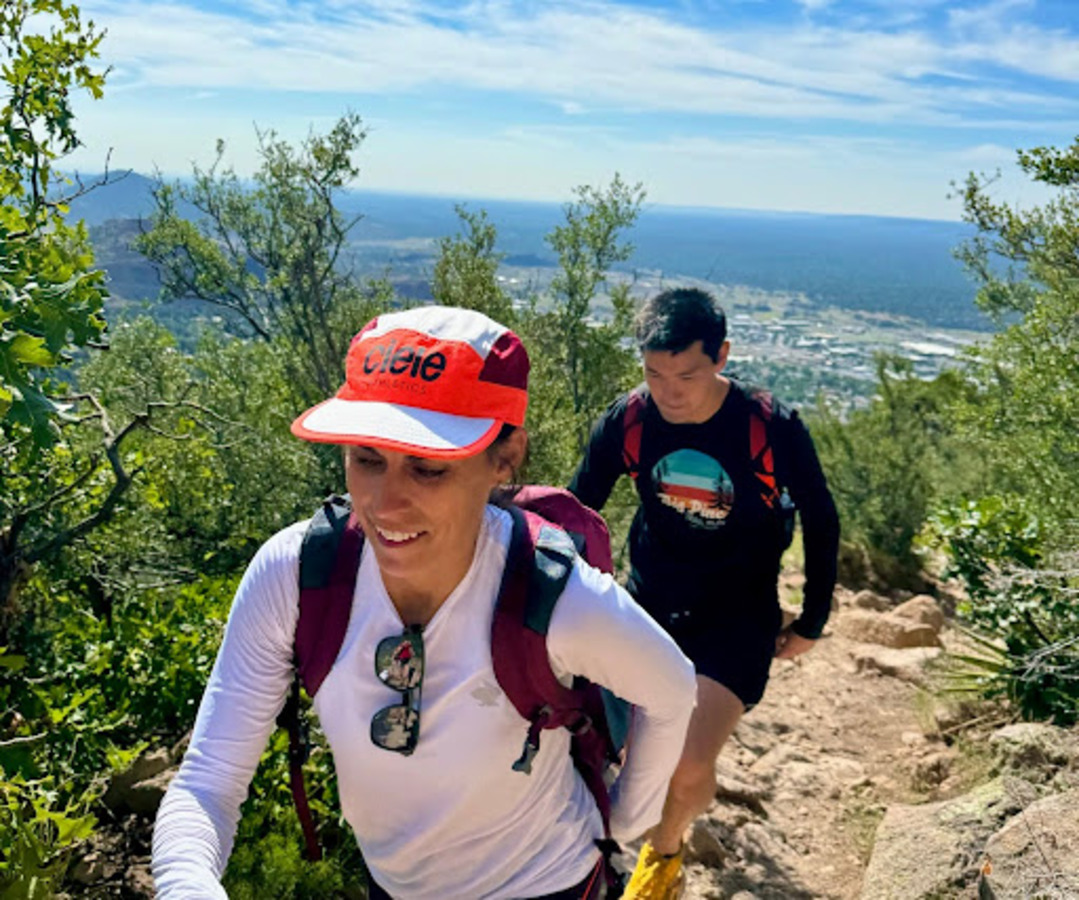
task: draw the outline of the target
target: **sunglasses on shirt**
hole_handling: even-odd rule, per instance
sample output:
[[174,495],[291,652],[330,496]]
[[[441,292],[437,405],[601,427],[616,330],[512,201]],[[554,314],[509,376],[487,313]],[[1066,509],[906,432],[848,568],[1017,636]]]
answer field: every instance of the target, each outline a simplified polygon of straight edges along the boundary
[[425,657],[421,626],[411,625],[406,628],[403,634],[382,639],[377,646],[374,661],[376,675],[383,684],[401,694],[401,702],[383,708],[376,712],[371,722],[370,733],[372,742],[380,748],[408,756],[414,751],[418,740],[420,720],[420,701]]

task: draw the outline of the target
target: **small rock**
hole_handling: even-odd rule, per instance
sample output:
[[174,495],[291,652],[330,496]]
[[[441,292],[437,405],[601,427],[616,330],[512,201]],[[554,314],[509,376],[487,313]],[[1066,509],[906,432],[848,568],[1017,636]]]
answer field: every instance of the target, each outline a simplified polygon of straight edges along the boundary
[[1016,769],[1048,769],[1064,767],[1079,757],[1079,739],[1073,731],[1042,723],[1016,723],[997,730],[989,738],[989,745],[1007,765]]
[[945,619],[943,611],[935,599],[927,594],[921,594],[913,597],[892,610],[892,615],[907,619],[930,626],[938,633],[943,626]]
[[113,861],[106,859],[102,853],[94,851],[88,854],[77,861],[72,868],[70,876],[77,883],[83,885],[92,885],[112,878],[118,873],[118,865]]
[[851,640],[897,648],[940,646],[940,640],[936,631],[930,626],[892,615],[876,613],[864,610],[851,610],[839,616],[835,623],[836,632]]
[[887,611],[892,605],[887,598],[881,596],[867,589],[857,592],[850,600],[850,604],[856,608],[882,612]]
[[730,857],[730,853],[724,846],[714,827],[705,819],[697,819],[692,825],[690,834],[685,847],[685,859],[687,863],[699,863],[711,868],[722,868]]
[[144,898],[150,900],[156,896],[153,878],[149,860],[144,860],[130,866],[125,874],[124,880],[127,893],[126,896],[130,898]]
[[912,785],[917,790],[926,790],[941,786],[949,776],[954,758],[954,754],[949,752],[936,752],[924,757],[915,763],[912,779]]
[[875,672],[913,684],[922,685],[926,680],[925,670],[929,663],[938,658],[942,651],[937,647],[912,647],[900,649],[869,644],[852,647],[850,653],[855,663],[855,672]]
[[148,816],[154,816],[169,785],[177,770],[168,770],[153,777],[140,782],[130,787],[122,797],[122,807],[139,815]]
[[104,805],[114,811],[125,811],[127,794],[133,785],[154,777],[171,766],[173,758],[169,749],[161,748],[142,755],[125,771],[113,775],[102,798]]

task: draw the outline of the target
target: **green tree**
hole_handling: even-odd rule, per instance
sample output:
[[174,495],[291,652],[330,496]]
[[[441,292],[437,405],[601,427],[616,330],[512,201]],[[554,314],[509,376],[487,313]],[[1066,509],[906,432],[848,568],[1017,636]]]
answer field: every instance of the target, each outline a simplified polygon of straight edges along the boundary
[[477,310],[508,327],[514,327],[516,318],[511,299],[498,283],[497,271],[505,255],[496,251],[497,230],[483,209],[474,213],[462,205],[456,205],[455,209],[460,220],[461,230],[456,236],[439,239],[439,255],[435,264],[432,282],[432,295],[440,304]]
[[630,258],[633,248],[621,235],[635,223],[645,196],[643,186],[626,184],[617,173],[606,189],[583,185],[573,190],[577,200],[564,205],[564,223],[555,227],[546,239],[558,255],[559,269],[551,283],[548,297],[534,299],[522,329],[533,358],[535,378],[529,424],[540,464],[529,469],[534,479],[558,482],[566,480],[584,451],[592,424],[615,395],[636,378],[638,365],[630,340],[634,308],[629,283],[609,281],[611,267]]
[[[338,388],[342,378],[341,366],[351,337],[363,322],[392,303],[392,293],[384,283],[360,284],[347,268],[348,236],[360,217],[346,218],[337,205],[340,193],[360,175],[355,156],[366,135],[359,116],[350,113],[342,117],[326,135],[311,134],[297,149],[270,131],[258,133],[260,166],[250,187],[230,168],[221,169],[225,147],[219,140],[215,162],[208,169],[194,168],[193,184],[159,182],[154,193],[156,207],[148,230],[135,245],[157,267],[162,283],[161,297],[164,301],[197,299],[225,310],[228,326],[238,334],[266,341],[282,341],[292,352],[284,358],[300,402],[309,403],[324,398]],[[198,211],[196,222],[183,216],[185,203]]]
[[1018,152],[1019,167],[1034,181],[1055,191],[1051,200],[1028,210],[992,199],[993,178],[971,174],[963,188],[964,216],[979,232],[958,250],[958,256],[979,283],[977,302],[1002,327],[991,341],[974,349],[975,380],[981,387],[978,403],[966,408],[968,427],[983,438],[983,452],[992,465],[1000,489],[1032,500],[1048,523],[1074,522],[1075,515],[1071,499],[1079,470],[1079,139],[1066,149],[1042,148]]
[[970,352],[972,398],[956,407],[957,419],[987,466],[987,488],[936,515],[935,527],[952,561],[951,572],[965,581],[970,599],[962,611],[969,622],[990,638],[988,657],[975,666],[976,679],[987,693],[1007,695],[1025,715],[1074,722],[1079,703],[1079,613],[1075,600],[1079,577],[1073,551],[1079,534],[1072,498],[1079,474],[1079,139],[1066,149],[1043,147],[1017,153],[1020,170],[1052,193],[1048,202],[1027,208],[998,201],[993,196],[995,178],[971,173],[961,191],[965,218],[978,232],[956,252],[980,287],[976,302],[996,321],[999,331]]
[[0,209],[0,417],[1,461],[10,466],[13,445],[27,439],[40,448],[56,440],[62,411],[55,400],[66,388],[55,376],[57,367],[69,363],[71,351],[98,338],[105,328],[101,312],[105,296],[102,274],[94,270],[84,228],[66,223],[67,199],[59,195],[55,163],[78,145],[72,108],[73,95],[82,90],[99,99],[106,75],[92,67],[103,35],[91,22],[83,24],[78,7],[58,0],[9,0],[0,7],[0,72],[4,93],[0,117],[0,197],[5,198]]
[[[917,540],[932,509],[946,497],[958,496],[977,479],[977,463],[956,436],[953,407],[969,392],[959,371],[946,371],[930,382],[917,378],[910,363],[901,358],[882,355],[877,358],[877,391],[867,408],[853,411],[844,421],[821,403],[812,418],[813,437],[842,521],[845,543],[864,550],[869,570],[844,572],[846,579],[876,581],[890,587],[920,587],[922,562],[917,552]],[[857,554],[849,554],[852,560],[862,558]]]

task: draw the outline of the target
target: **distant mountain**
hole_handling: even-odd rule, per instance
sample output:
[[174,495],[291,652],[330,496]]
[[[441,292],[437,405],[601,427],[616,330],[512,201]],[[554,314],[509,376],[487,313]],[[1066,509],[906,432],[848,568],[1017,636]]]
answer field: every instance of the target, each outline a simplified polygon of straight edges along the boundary
[[[671,285],[684,276],[720,284],[740,284],[772,291],[802,292],[815,304],[912,316],[938,326],[983,329],[989,324],[973,304],[975,290],[951,252],[972,231],[963,223],[863,216],[848,216],[647,206],[628,238],[637,248],[627,268],[660,272]],[[452,198],[351,191],[341,197],[341,208],[348,214],[364,216],[352,233],[355,260],[377,266],[415,266],[434,250],[433,240],[460,230]],[[493,200],[463,202],[471,211],[485,210],[498,230],[498,248],[517,265],[554,265],[556,259],[543,237],[563,221],[561,204]],[[152,208],[150,179],[134,173],[73,202],[73,213],[95,226],[112,219],[146,218]],[[394,242],[409,240],[408,248],[393,248]]]

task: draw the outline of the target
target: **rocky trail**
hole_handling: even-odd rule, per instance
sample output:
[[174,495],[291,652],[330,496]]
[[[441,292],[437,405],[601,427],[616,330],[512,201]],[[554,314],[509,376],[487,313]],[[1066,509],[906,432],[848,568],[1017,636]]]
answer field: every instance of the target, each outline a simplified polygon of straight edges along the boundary
[[770,685],[762,703],[745,717],[717,764],[718,795],[710,811],[695,823],[686,849],[690,865],[685,897],[713,900],[857,900],[944,900],[948,898],[1079,898],[1079,733],[1040,725],[1010,724],[993,714],[976,716],[958,706],[943,703],[924,688],[941,647],[954,639],[936,602],[924,595],[899,604],[870,593],[838,590],[838,609],[817,647],[796,661],[775,661]]
[[[713,806],[695,824],[687,844],[687,900],[967,900],[1079,900],[1079,730],[1013,722],[995,710],[972,710],[942,701],[926,688],[942,648],[958,641],[936,601],[924,595],[899,601],[863,591],[858,594],[839,588],[835,615],[813,651],[794,661],[775,661],[765,700],[745,717],[717,763],[718,792]],[[179,747],[147,755],[115,780],[104,800],[114,812],[113,826],[76,865],[81,888],[68,896],[137,898],[152,896],[147,844],[153,814],[173,770]],[[633,852],[622,855],[631,866]]]

